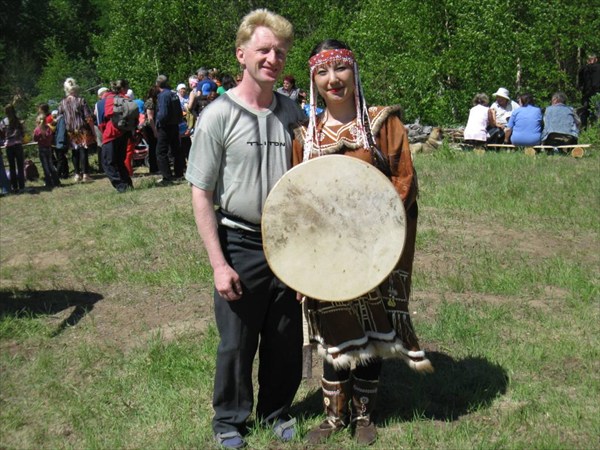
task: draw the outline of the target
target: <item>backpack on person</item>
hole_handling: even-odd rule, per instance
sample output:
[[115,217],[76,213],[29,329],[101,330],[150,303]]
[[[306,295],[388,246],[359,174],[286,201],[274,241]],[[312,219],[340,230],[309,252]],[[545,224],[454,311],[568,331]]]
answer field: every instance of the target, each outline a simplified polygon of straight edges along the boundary
[[139,109],[137,103],[133,100],[119,96],[114,96],[113,101],[113,113],[111,117],[112,123],[121,131],[125,132],[129,131],[132,132],[137,129],[139,118]]
[[39,172],[35,164],[31,159],[28,159],[24,161],[24,175],[26,180],[30,181],[34,181],[38,179],[39,179]]

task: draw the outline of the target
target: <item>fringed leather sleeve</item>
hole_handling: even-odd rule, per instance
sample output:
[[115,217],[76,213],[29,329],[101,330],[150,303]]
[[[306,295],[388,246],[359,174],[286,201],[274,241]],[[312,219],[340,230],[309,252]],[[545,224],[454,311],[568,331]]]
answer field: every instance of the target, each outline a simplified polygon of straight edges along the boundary
[[390,163],[392,174],[391,181],[404,202],[407,211],[414,202],[418,194],[417,190],[416,175],[414,170],[412,158],[409,147],[407,131],[399,116],[400,112],[399,107],[388,107],[385,114],[378,114],[373,127],[373,134],[375,135],[377,144],[383,153],[388,156]]
[[304,138],[303,133],[305,129],[302,124],[298,124],[293,130],[294,134],[294,138],[292,148],[292,168],[299,164],[303,161],[303,150]]

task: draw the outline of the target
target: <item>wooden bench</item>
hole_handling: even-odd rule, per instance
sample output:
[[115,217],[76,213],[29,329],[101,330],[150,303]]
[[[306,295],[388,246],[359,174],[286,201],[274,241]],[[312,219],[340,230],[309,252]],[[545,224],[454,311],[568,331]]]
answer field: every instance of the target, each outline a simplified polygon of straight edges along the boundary
[[517,146],[509,144],[487,144],[487,148],[511,151],[515,151],[522,148],[525,154],[533,156],[542,151],[553,152],[557,150],[571,155],[572,157],[579,158],[583,157],[585,153],[585,148],[589,148],[591,144],[578,144],[570,145],[550,146],[546,145],[528,146]]
[[582,158],[585,154],[585,149],[590,147],[590,144],[576,144],[572,145],[563,145],[555,146],[541,145],[532,147],[537,151],[553,152],[556,150],[569,154],[573,157],[578,158]]
[[459,144],[460,149],[466,151],[472,151],[476,154],[480,155],[484,154],[486,150],[486,146],[476,146],[469,144],[463,142]]

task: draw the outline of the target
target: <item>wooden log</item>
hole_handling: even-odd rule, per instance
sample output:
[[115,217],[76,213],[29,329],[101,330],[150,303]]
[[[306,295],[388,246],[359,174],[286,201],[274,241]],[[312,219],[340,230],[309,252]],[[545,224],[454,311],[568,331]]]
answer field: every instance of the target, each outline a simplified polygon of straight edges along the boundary
[[543,150],[550,151],[558,150],[571,155],[572,157],[579,158],[583,157],[585,154],[585,148],[589,148],[592,144],[575,144],[571,145],[561,145],[557,146],[543,145],[536,146],[533,148],[543,151]]
[[578,158],[582,158],[584,156],[585,152],[584,148],[579,146],[574,148],[573,148],[570,153],[572,157]]

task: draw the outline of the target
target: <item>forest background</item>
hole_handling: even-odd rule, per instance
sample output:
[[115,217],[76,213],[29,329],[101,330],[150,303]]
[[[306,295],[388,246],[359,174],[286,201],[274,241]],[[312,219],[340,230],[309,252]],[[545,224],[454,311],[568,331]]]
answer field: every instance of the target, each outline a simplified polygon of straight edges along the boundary
[[20,117],[33,117],[38,103],[47,102],[52,106],[64,96],[62,87],[65,77],[75,77],[90,102],[94,102],[97,88],[117,78],[127,79],[138,96],[143,98],[159,73],[168,74],[173,86],[184,81],[202,65],[235,75],[240,69],[234,55],[235,32],[242,17],[255,8],[266,7],[287,17],[295,26],[295,43],[289,54],[285,73],[295,75],[299,87],[308,87],[307,58],[313,46],[322,39],[330,37],[345,40],[357,54],[366,96],[371,104],[402,104],[406,121],[440,125],[464,124],[475,92],[484,92],[490,95],[500,86],[508,88],[513,96],[526,91],[533,93],[539,106],[547,105],[553,92],[560,90],[566,92],[572,105],[579,106],[581,101],[577,86],[577,75],[588,53],[600,51],[600,0],[489,0],[287,0],[283,1],[221,0],[202,1],[174,0],[0,0],[2,38],[0,45],[0,99],[4,105],[16,97]]

